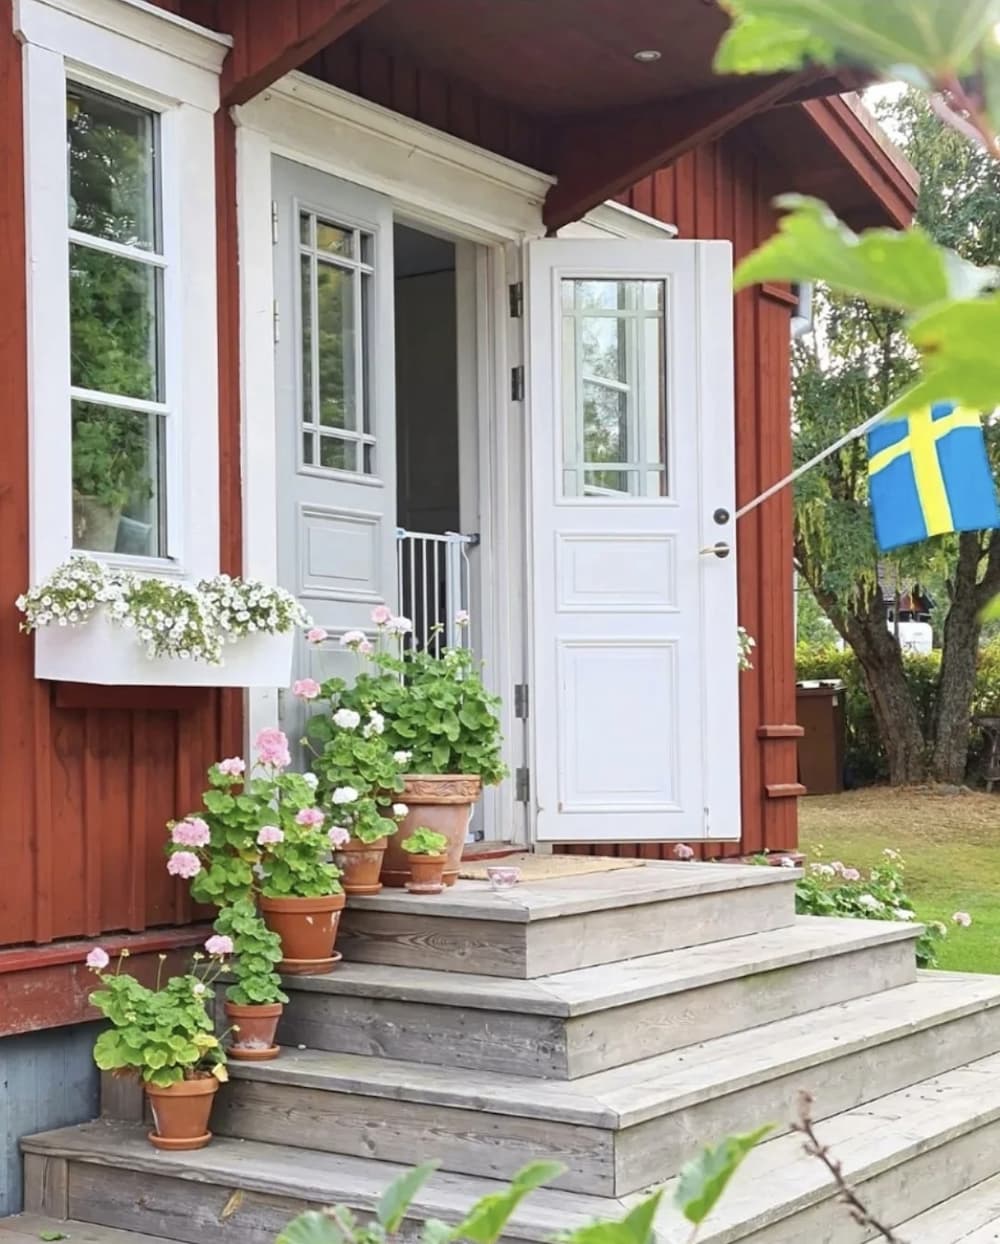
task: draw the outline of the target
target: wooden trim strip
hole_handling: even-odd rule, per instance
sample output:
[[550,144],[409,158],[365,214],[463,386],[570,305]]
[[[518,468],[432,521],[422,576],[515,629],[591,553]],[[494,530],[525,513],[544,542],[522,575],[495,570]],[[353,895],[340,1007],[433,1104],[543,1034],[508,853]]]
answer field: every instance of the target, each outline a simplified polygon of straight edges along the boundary
[[[212,931],[211,924],[199,924],[180,928],[167,928],[139,934],[115,934],[101,938],[101,945],[113,959],[123,947],[134,954],[167,951],[200,944]],[[10,973],[81,962],[92,944],[92,940],[52,943],[46,946],[24,947],[0,951],[0,975]]]
[[785,739],[796,739],[804,737],[805,732],[803,727],[795,724],[765,724],[758,727],[757,732],[757,737],[762,740]]
[[211,693],[209,689],[201,687],[141,686],[121,686],[100,684],[54,683],[54,706],[61,709],[106,710],[177,711],[195,709],[205,702]]
[[766,785],[765,790],[768,799],[797,798],[807,794],[807,788],[801,784],[797,783],[776,783]]
[[797,295],[791,286],[783,283],[766,282],[761,285],[761,295],[772,301],[779,303],[794,310],[798,307],[799,300]]

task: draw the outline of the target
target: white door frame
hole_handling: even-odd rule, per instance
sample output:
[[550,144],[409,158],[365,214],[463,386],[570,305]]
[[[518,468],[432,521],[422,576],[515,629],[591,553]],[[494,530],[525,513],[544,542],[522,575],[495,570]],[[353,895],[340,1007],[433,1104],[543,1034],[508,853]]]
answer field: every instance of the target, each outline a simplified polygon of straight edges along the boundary
[[[240,248],[244,561],[246,574],[274,582],[277,577],[277,495],[274,402],[274,293],[271,211],[272,157],[281,156],[388,195],[397,220],[455,241],[458,309],[459,416],[462,440],[460,505],[463,529],[481,533],[477,557],[481,592],[476,647],[487,662],[487,681],[503,698],[502,723],[511,768],[525,763],[523,725],[514,717],[513,688],[527,669],[526,639],[525,504],[518,504],[516,490],[525,488],[521,470],[523,409],[510,401],[509,368],[521,359],[520,324],[509,319],[507,286],[516,279],[521,242],[544,233],[540,209],[552,179],[305,76],[294,73],[255,100],[232,111],[237,127],[237,193]],[[487,795],[487,822],[498,836],[527,840],[526,805],[516,804],[513,781]],[[248,692],[248,736],[278,720],[278,689]]]

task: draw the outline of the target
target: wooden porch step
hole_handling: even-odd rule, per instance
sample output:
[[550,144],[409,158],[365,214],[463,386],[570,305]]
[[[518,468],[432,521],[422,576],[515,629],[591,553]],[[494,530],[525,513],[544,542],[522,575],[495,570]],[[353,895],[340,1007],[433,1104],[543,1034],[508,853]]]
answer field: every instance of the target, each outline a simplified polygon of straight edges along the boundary
[[419,1153],[434,1153],[448,1171],[506,1179],[533,1156],[542,1152],[567,1164],[561,1187],[607,1196],[624,1195],[677,1171],[699,1138],[748,1129],[763,1120],[790,1117],[798,1090],[806,1088],[816,1097],[817,1117],[826,1117],[1000,1050],[1000,978],[929,972],[911,984],[570,1081],[543,1080],[310,1050],[288,1050],[273,1063],[233,1065],[233,1081],[220,1092],[213,1117],[218,1134],[400,1163]]
[[386,890],[376,896],[352,899],[342,918],[338,947],[348,960],[521,979],[529,979],[784,927],[794,921],[794,886],[799,870],[710,864],[647,862],[643,867],[523,884],[508,891],[494,892],[487,882],[461,881],[439,897],[411,896],[404,890]]
[[902,1224],[900,1228],[901,1237],[916,1244],[996,1244],[1000,1239],[1000,1175],[995,1175]]
[[[271,1244],[287,1220],[302,1209],[340,1202],[368,1215],[382,1190],[404,1167],[362,1158],[335,1156],[251,1141],[217,1139],[206,1151],[163,1155],[150,1149],[143,1129],[131,1125],[96,1123],[30,1137],[25,1142],[29,1210],[59,1218],[67,1217],[188,1244]],[[894,1226],[919,1215],[993,1176],[1000,1144],[1000,1055],[930,1078],[824,1121],[818,1131],[843,1163],[845,1174],[880,1218]],[[800,1244],[804,1240],[857,1244],[867,1236],[852,1224],[823,1165],[803,1153],[801,1137],[786,1134],[764,1144],[748,1158],[699,1238],[703,1244]],[[504,1238],[535,1244],[597,1218],[620,1217],[645,1194],[613,1198],[543,1188],[522,1203]],[[456,1223],[475,1198],[503,1187],[490,1179],[438,1172],[418,1195],[401,1237],[405,1243],[417,1239],[419,1223],[431,1216]],[[670,1203],[675,1181],[669,1180],[657,1225],[657,1244],[687,1244],[691,1231]],[[953,1244],[963,1236],[905,1234],[913,1244]],[[434,1154],[434,1137],[429,1136],[406,1165]],[[703,1133],[687,1139],[689,1154],[715,1134]]]
[[6,1219],[0,1219],[0,1244],[38,1244],[41,1239],[55,1240],[63,1239],[69,1244],[163,1244],[162,1238],[76,1221],[66,1221],[34,1214],[22,1214]]
[[376,964],[346,963],[332,975],[288,978],[284,984],[291,997],[278,1035],[284,1045],[527,1076],[574,1078],[843,1001],[911,983],[916,975],[913,941],[920,930],[907,924],[803,917],[786,928],[531,980],[519,980]]

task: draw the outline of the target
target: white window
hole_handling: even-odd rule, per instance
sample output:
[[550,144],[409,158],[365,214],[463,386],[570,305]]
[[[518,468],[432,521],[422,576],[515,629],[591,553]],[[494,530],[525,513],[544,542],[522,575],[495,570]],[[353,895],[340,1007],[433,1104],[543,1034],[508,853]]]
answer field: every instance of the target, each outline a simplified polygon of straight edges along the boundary
[[219,569],[218,388],[214,116],[225,40],[129,0],[89,0],[85,20],[77,0],[20,0],[15,23],[24,42],[26,193],[28,235],[32,514],[32,577],[38,579],[75,550],[154,572],[198,578]]

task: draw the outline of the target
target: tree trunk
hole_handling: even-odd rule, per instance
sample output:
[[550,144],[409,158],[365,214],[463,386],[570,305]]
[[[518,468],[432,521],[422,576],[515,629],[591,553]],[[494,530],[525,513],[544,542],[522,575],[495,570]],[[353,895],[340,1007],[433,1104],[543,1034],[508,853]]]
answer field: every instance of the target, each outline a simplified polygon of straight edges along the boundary
[[892,785],[905,785],[923,782],[927,777],[927,750],[916,705],[905,676],[900,648],[886,624],[884,605],[876,591],[866,607],[844,617],[843,635],[853,650],[861,667],[889,768],[889,780]]

